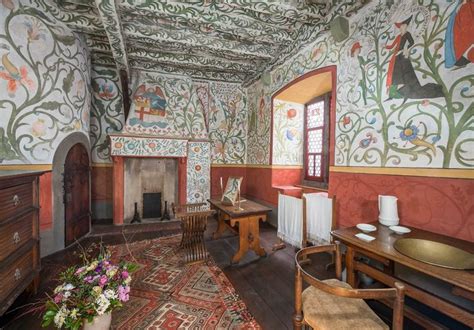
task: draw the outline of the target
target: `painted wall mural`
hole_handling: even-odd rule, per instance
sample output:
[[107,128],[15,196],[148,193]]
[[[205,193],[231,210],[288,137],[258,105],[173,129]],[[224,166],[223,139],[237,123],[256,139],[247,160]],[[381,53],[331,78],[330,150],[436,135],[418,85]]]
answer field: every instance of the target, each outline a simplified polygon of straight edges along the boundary
[[210,197],[210,174],[211,152],[211,146],[209,142],[189,142],[188,145],[187,172],[187,203],[193,203],[206,202]]
[[147,134],[170,137],[207,138],[208,136],[205,125],[203,110],[192,81],[190,78],[183,76],[176,76],[147,72],[139,72],[135,71],[132,77],[132,103],[129,116],[125,127],[125,131],[136,134]]
[[210,107],[207,116],[209,124],[209,135],[212,145],[212,159],[213,163],[224,164],[241,164],[245,163],[246,157],[247,131],[247,96],[245,92],[239,84],[216,82],[209,82]]
[[118,135],[110,135],[110,140],[111,148],[110,155],[115,156],[151,157],[186,157],[187,153],[187,146],[188,140],[182,139],[168,139],[145,137]]
[[0,55],[1,59],[0,74],[0,163],[51,163],[57,146],[68,134],[78,131],[88,135],[89,129],[90,101],[89,84],[89,57],[83,42],[64,25],[45,12],[52,5],[42,0],[31,1],[25,0],[9,0],[0,2]]
[[274,99],[273,106],[273,127],[272,164],[277,165],[303,165],[304,119],[304,105],[296,103]]
[[198,80],[193,80],[185,76],[174,76],[156,73],[136,72],[132,90],[132,105],[129,117],[124,131],[137,135],[145,134],[166,137],[175,137],[195,139],[210,139],[212,143],[212,163],[229,164],[245,164],[247,136],[247,95],[241,84]]
[[91,73],[92,97],[90,127],[90,134],[92,154],[92,163],[110,163],[110,143],[107,138],[108,134],[121,131],[123,127],[124,120],[121,85],[118,71],[114,68],[98,66],[93,65]]
[[[468,1],[419,0],[415,1],[398,1],[389,6],[383,1],[370,3],[350,19],[350,35],[346,40],[336,43],[328,33],[323,34],[313,43],[299,52],[297,56],[271,71],[271,81],[264,96],[250,92],[259,88],[259,82],[249,87],[250,102],[249,109],[257,109],[262,97],[267,97],[293,79],[311,70],[329,65],[337,65],[336,145],[335,164],[343,166],[421,167],[450,168],[469,168],[474,166],[474,81],[472,17],[474,2]],[[249,145],[249,159],[257,161],[257,149]],[[255,134],[249,126],[249,138]],[[258,162],[265,163],[264,157],[259,157]]]
[[270,153],[271,111],[271,94],[266,90],[269,83],[267,79],[269,75],[264,75],[264,77],[248,88],[248,96],[249,100],[248,105],[248,127],[247,150],[247,164],[269,164]]

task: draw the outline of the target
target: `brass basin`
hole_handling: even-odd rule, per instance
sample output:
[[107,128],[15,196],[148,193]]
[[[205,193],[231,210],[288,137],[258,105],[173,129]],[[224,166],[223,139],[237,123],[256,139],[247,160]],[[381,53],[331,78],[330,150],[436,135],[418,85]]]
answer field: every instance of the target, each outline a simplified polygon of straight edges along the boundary
[[394,244],[395,249],[399,252],[409,257],[422,262],[446,268],[462,270],[467,270],[474,269],[474,254],[468,252],[455,247],[438,242],[428,240],[411,238],[402,238],[397,240]]

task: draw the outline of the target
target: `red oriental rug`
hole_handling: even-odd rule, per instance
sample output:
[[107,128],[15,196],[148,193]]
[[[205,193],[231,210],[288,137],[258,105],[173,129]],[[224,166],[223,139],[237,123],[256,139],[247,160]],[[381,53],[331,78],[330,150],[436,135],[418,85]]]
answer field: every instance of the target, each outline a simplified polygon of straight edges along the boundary
[[132,274],[130,300],[120,309],[113,313],[112,329],[260,329],[260,327],[248,310],[225,275],[216,265],[212,259],[205,263],[190,265],[185,265],[183,252],[179,249],[180,235],[109,247],[115,260],[126,260],[139,264],[139,269]]

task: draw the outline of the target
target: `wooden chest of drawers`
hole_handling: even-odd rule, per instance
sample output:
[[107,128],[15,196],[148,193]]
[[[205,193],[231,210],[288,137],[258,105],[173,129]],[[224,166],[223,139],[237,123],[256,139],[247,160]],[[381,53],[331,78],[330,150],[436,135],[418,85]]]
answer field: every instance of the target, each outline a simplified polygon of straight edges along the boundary
[[0,171],[0,315],[2,315],[20,294],[33,283],[33,289],[36,290],[39,278],[40,265],[39,232],[38,178],[44,172],[20,171]]

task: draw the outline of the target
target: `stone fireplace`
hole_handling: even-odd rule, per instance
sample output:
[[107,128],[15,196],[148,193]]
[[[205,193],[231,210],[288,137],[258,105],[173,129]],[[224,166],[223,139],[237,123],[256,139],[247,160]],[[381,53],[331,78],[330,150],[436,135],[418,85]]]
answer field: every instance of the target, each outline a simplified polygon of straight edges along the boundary
[[[126,158],[124,164],[124,222],[129,223],[133,217],[134,213],[134,203],[138,203],[138,211],[143,219],[161,217],[161,214],[154,216],[146,213],[144,200],[148,197],[151,203],[150,207],[161,205],[161,212],[164,208],[165,201],[167,201],[169,207],[174,203],[179,203],[178,198],[178,190],[179,186],[178,175],[178,163],[177,159],[171,158]],[[156,200],[156,194],[160,194],[160,199]]]
[[168,208],[170,209],[172,201],[179,204],[205,202],[210,196],[210,142],[205,140],[195,141],[184,139],[176,139],[127,135],[118,133],[114,135],[109,135],[111,146],[111,154],[113,162],[113,221],[116,226],[131,222],[134,212],[134,203],[138,202],[138,210],[141,216],[143,215],[143,193],[161,193],[162,210],[164,206],[164,202],[168,200]]

